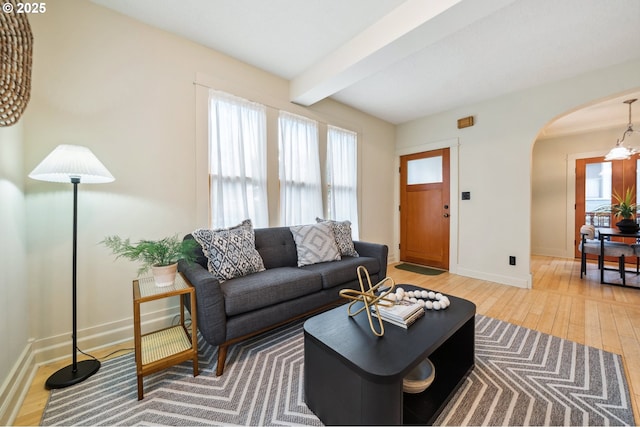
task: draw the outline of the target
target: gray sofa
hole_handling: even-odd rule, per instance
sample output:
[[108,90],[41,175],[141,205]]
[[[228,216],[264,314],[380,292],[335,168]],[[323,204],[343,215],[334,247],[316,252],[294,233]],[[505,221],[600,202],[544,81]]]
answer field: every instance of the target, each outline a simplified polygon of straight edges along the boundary
[[[354,246],[360,257],[343,256],[341,260],[298,267],[296,245],[289,227],[255,228],[255,246],[264,263],[264,271],[220,282],[207,270],[207,259],[199,246],[196,263],[180,262],[178,268],[196,289],[197,317],[197,326],[204,339],[211,344],[219,346],[218,355],[217,375],[222,375],[228,347],[232,344],[299,318],[324,310],[346,300],[339,296],[339,290],[346,288],[359,289],[357,267],[361,265],[367,267],[373,285],[386,276],[388,246],[379,244],[354,241]],[[193,235],[187,235],[184,239],[192,239]]]

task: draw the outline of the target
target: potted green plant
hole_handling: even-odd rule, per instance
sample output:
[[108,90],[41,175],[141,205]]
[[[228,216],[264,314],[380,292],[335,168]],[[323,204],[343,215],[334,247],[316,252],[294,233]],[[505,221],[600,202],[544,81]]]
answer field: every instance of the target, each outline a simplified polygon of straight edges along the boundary
[[194,239],[182,240],[176,235],[171,237],[167,237],[160,240],[141,240],[136,243],[131,243],[129,238],[125,239],[118,236],[108,236],[101,242],[115,253],[117,259],[122,257],[134,261],[139,261],[141,265],[138,271],[138,275],[145,273],[151,269],[157,286],[168,286],[173,285],[177,271],[177,262],[180,260],[185,260],[192,263],[195,259],[195,250],[198,244]]
[[613,196],[614,203],[612,204],[603,206],[597,209],[597,211],[604,212],[608,212],[613,214],[615,218],[621,220],[615,224],[622,232],[636,232],[639,228],[637,223],[633,218],[636,214],[638,206],[634,201],[635,197],[635,186],[627,188],[627,189],[623,196],[614,191]]

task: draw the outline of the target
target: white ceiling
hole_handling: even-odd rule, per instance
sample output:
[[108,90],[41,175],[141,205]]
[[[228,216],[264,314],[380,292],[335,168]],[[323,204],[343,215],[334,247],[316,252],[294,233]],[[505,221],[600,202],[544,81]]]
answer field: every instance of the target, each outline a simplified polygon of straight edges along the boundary
[[[182,36],[289,80],[291,100],[306,106],[329,97],[396,124],[531,87],[640,58],[640,1],[634,0],[433,0],[91,0],[96,3],[151,25]],[[549,133],[574,131],[577,123],[594,123],[594,117],[610,117],[625,125],[627,106],[617,99],[609,103],[589,109],[586,121],[579,112]],[[608,113],[607,105],[615,109]],[[635,106],[640,111],[640,101]]]

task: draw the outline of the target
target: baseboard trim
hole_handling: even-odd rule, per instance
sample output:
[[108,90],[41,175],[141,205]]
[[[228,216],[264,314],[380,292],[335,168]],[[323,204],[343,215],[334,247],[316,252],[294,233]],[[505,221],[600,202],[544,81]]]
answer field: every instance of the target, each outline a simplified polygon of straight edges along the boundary
[[463,276],[481,280],[489,281],[501,284],[527,289],[531,289],[532,285],[532,275],[528,273],[527,277],[498,275],[464,268],[457,266],[456,270],[456,274]]
[[573,249],[572,247],[569,252],[569,250],[553,248],[536,247],[532,247],[531,254],[535,256],[547,256],[561,258],[574,258]]
[[28,391],[36,371],[36,365],[33,353],[33,341],[29,341],[26,345],[5,381],[0,389],[0,425],[13,425],[19,411]]
[[[124,342],[133,339],[133,318],[131,317],[84,329],[78,331],[77,345],[82,351],[90,353],[92,351]],[[68,333],[41,339],[35,341],[33,350],[37,365],[45,364],[71,357],[72,351],[71,333]],[[176,306],[141,315],[141,323],[143,331],[159,329],[171,326],[175,316],[179,315],[179,307]]]

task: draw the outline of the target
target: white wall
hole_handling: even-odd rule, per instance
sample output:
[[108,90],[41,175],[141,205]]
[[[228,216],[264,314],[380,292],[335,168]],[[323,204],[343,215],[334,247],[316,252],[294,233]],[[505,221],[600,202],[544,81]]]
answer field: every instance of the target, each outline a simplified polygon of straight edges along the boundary
[[23,120],[12,126],[0,129],[0,313],[0,340],[2,347],[0,354],[0,425],[6,425],[15,414],[17,398],[25,375],[28,371],[30,349],[29,334],[29,305],[27,277],[25,203],[24,194],[23,149]]
[[[211,76],[220,89],[242,96],[249,93],[277,104],[300,108],[288,102],[288,82],[199,45],[150,27],[86,1],[71,0],[48,4],[46,14],[30,17],[35,40],[32,102],[25,118],[25,169],[29,171],[60,143],[87,145],[115,176],[116,182],[99,185],[79,185],[78,335],[81,348],[89,348],[132,336],[131,280],[136,276],[137,265],[114,258],[99,242],[107,235],[116,234],[134,239],[157,238],[176,233],[183,235],[204,224],[198,221],[197,182],[206,184],[207,176],[197,176],[196,115],[194,82],[197,74]],[[34,339],[39,360],[70,355],[71,304],[70,297],[71,265],[71,185],[26,180],[29,265],[29,285],[32,297],[30,334]],[[338,120],[360,130],[362,138],[362,222],[359,233],[363,240],[392,244],[392,164],[384,160],[393,158],[395,134],[394,126],[332,101],[325,101],[308,111],[327,121]],[[146,321],[168,316],[175,305],[174,301],[143,307]]]
[[626,126],[617,127],[584,133],[538,140],[533,147],[532,168],[532,254],[550,256],[574,258],[575,200],[575,159],[593,157],[606,154],[620,137]]
[[[460,201],[456,216],[458,227],[454,234],[458,251],[452,254],[451,269],[462,275],[523,287],[531,287],[530,265],[532,222],[532,185],[531,172],[532,148],[539,131],[554,118],[592,101],[640,87],[640,60],[561,81],[499,97],[488,101],[423,118],[398,126],[397,133],[397,150],[405,153],[413,149],[421,150],[430,143],[459,138],[458,170],[452,170],[452,174],[457,174],[459,185],[452,193],[452,197],[459,197],[460,191],[471,191],[471,201]],[[475,127],[457,130],[457,119],[470,115],[475,116]],[[511,255],[517,256],[517,266],[510,266],[507,259]]]

